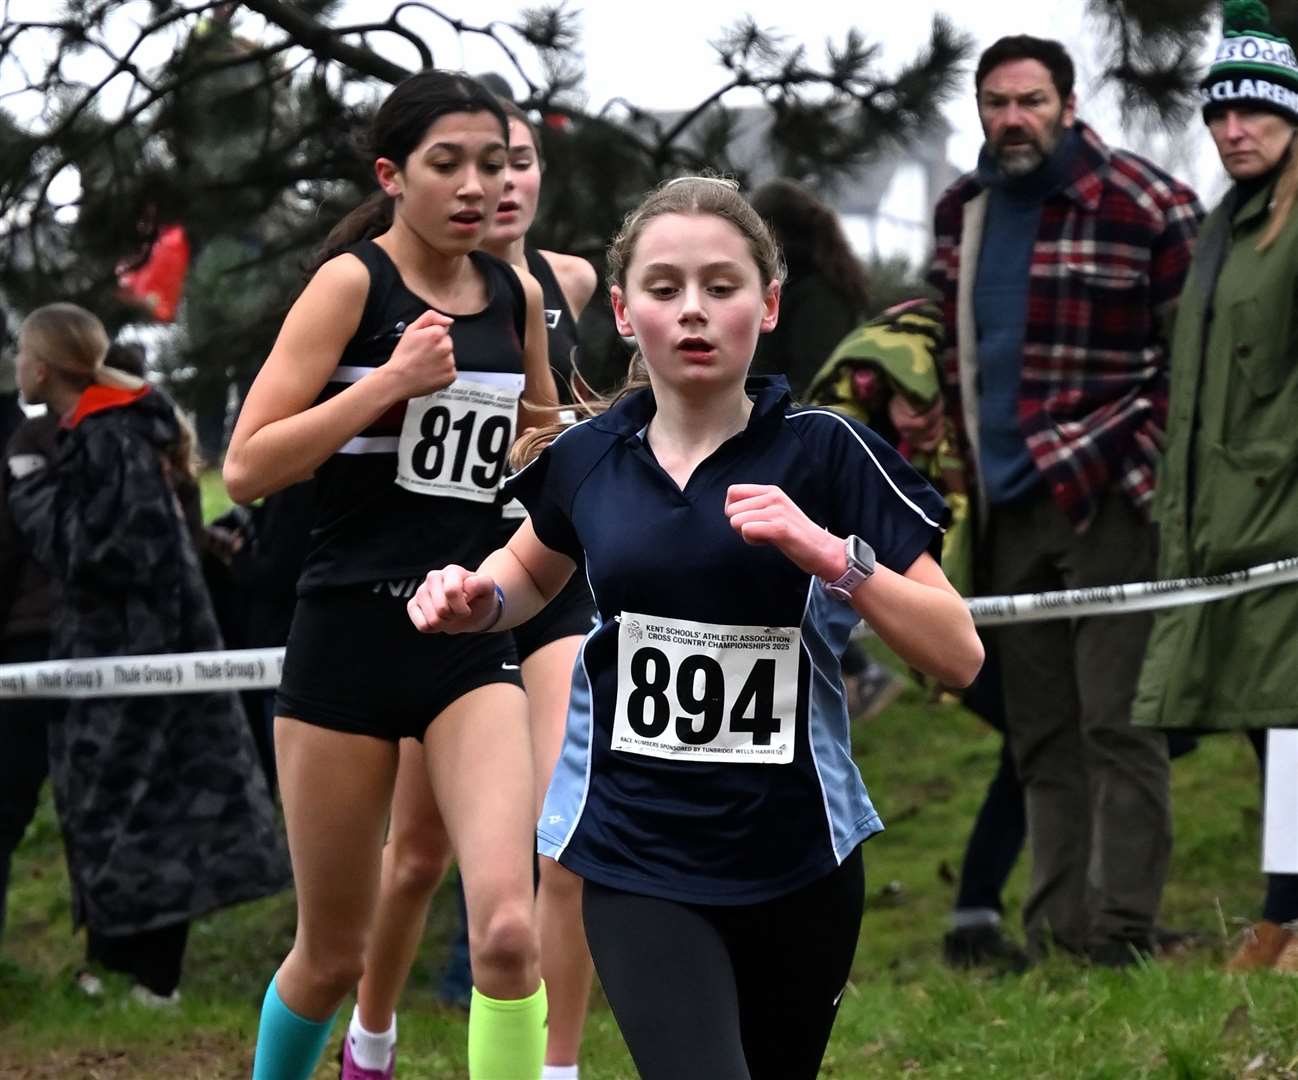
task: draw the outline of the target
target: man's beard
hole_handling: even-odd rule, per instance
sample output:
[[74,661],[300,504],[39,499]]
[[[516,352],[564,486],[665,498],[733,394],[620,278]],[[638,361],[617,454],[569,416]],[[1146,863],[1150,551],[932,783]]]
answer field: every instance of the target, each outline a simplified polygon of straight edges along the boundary
[[[1008,177],[1021,177],[1033,172],[1042,166],[1058,145],[1063,131],[1063,125],[1057,120],[1045,130],[1040,138],[1035,138],[1022,128],[1010,128],[1003,132],[993,147],[995,158],[1002,172]],[[1013,140],[1018,144],[1008,148],[1004,145],[1007,140]]]

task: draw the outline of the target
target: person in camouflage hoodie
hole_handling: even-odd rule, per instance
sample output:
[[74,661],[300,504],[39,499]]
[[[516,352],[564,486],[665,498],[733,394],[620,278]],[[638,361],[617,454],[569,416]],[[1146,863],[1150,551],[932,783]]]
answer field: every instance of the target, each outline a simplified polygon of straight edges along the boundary
[[[141,997],[170,999],[177,988],[189,921],[207,912],[277,892],[289,883],[286,853],[271,799],[236,694],[222,693],[75,699],[50,733],[51,773],[72,882],[74,924],[88,926],[91,958],[135,976]],[[57,584],[51,655],[68,658],[189,652],[222,647],[192,542],[174,493],[180,431],[173,404],[143,381],[102,365],[109,341],[97,318],[72,304],[52,304],[32,312],[19,333],[18,379],[25,401],[45,404],[62,419],[54,460],[32,455],[9,486],[9,504],[19,533]]]

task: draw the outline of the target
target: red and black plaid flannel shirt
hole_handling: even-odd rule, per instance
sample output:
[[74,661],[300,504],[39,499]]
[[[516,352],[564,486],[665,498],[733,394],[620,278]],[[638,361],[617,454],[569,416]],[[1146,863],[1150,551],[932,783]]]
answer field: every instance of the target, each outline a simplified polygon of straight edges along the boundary
[[[1135,154],[1107,147],[1089,126],[1076,124],[1082,137],[1069,185],[1045,202],[1032,259],[1018,414],[1027,445],[1053,497],[1079,531],[1088,525],[1105,490],[1116,481],[1139,508],[1148,509],[1166,420],[1168,367],[1167,340],[1168,320],[1180,293],[1203,211],[1193,191]],[[957,302],[964,206],[984,189],[972,172],[946,190],[935,210],[935,253],[928,280],[941,291],[948,334],[944,365],[949,411],[961,425]]]

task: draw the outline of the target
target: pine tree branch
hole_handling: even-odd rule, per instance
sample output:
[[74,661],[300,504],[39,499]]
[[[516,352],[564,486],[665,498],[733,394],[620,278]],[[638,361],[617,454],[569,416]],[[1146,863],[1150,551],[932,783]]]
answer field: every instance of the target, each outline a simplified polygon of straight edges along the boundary
[[[400,36],[418,52],[421,62],[421,71],[434,68],[434,58],[431,50],[417,33],[400,24],[394,12],[387,20],[377,23],[360,24],[338,28],[336,32],[341,37],[359,35],[365,42],[367,34],[387,32]],[[365,48],[370,48],[366,43]]]
[[[273,57],[294,47],[294,42],[286,40],[277,44],[193,67],[183,75],[159,86],[138,104],[126,110],[114,121],[105,126],[98,136],[77,147],[83,152],[110,141],[114,135],[131,127],[138,118],[152,106],[182,88],[216,72],[243,66]],[[33,202],[38,208],[46,203],[49,188],[63,169],[75,163],[75,159],[69,154],[60,155],[48,170]],[[4,185],[0,183],[0,217],[10,209],[14,193],[4,191]],[[60,124],[56,132],[42,140],[45,146],[53,146],[70,128],[70,123]],[[79,116],[84,111],[86,104],[83,100],[75,109]]]
[[[108,74],[92,87],[87,87],[80,101],[63,119],[58,128],[48,134],[49,141],[57,141],[91,105],[98,94],[120,75],[129,74],[138,79],[140,75],[131,58],[138,48],[155,34],[178,22],[221,6],[227,0],[208,0],[195,7],[179,8],[139,28],[134,40],[121,57],[117,56],[103,43],[91,40],[85,28],[76,22],[52,24],[33,22],[17,22],[0,50],[0,60],[21,34],[36,29],[57,29],[72,37],[94,45],[107,56],[116,62]],[[50,76],[47,71],[46,87]]]
[[293,42],[317,55],[333,60],[360,74],[366,75],[394,85],[413,73],[406,68],[386,59],[369,49],[350,45],[340,40],[338,30],[315,19],[289,4],[276,0],[242,0],[243,6],[259,14],[289,35]]

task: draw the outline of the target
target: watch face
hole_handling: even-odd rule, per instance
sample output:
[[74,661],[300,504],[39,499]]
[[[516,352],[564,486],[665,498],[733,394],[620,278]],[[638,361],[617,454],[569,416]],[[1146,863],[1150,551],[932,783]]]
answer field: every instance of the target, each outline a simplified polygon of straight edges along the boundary
[[850,563],[858,567],[867,575],[873,573],[875,566],[875,555],[873,549],[858,536],[853,535],[848,538],[847,545],[847,556]]
[[852,593],[859,584],[873,574],[875,567],[875,556],[872,548],[858,537],[852,534],[846,541],[846,554],[847,567],[845,573],[835,581],[825,581],[824,586],[833,596],[850,604]]

